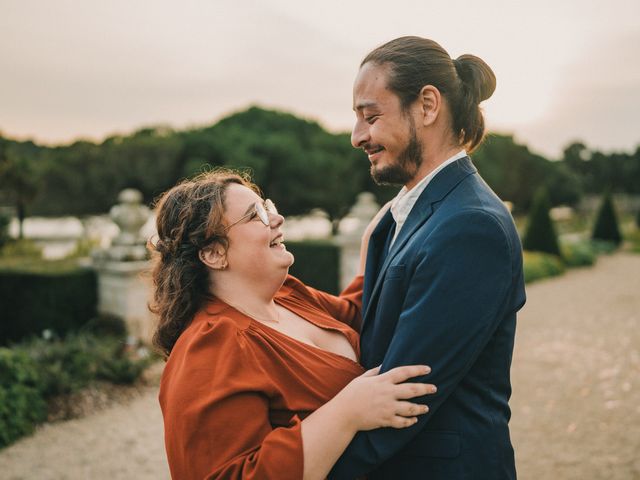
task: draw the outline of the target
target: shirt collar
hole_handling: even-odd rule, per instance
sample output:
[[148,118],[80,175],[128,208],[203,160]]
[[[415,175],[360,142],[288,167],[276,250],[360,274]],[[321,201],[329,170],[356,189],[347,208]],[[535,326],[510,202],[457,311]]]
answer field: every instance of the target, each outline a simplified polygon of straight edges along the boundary
[[[390,208],[392,215],[397,225],[401,227],[417,200],[428,184],[438,173],[448,165],[468,155],[464,149],[463,149],[442,163],[435,169],[418,182],[413,188],[409,190],[404,185],[393,200]],[[398,232],[399,228],[395,230]]]

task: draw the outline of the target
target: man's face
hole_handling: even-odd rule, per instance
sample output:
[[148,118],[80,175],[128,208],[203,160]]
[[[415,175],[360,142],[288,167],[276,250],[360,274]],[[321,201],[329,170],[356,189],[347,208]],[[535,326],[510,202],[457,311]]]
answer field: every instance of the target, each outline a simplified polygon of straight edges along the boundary
[[360,70],[354,84],[353,107],[356,114],[356,122],[353,128],[351,139],[354,148],[362,148],[368,155],[371,165],[371,174],[376,183],[393,184],[407,184],[415,175],[422,162],[422,146],[416,134],[415,123],[409,111],[403,110],[399,97],[387,88],[387,82],[390,66],[367,63]]

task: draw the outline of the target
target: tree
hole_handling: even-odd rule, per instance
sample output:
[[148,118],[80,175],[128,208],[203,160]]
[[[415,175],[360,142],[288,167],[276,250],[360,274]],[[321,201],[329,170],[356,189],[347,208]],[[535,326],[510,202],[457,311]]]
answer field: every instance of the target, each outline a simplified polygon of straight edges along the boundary
[[554,255],[561,256],[556,233],[554,226],[549,214],[550,206],[550,202],[546,188],[540,188],[536,193],[530,213],[527,227],[523,243],[524,250],[544,252]]
[[610,242],[618,246],[622,241],[622,236],[618,226],[618,222],[610,190],[606,190],[604,194],[601,206],[598,213],[598,214],[592,235],[593,240],[600,240]]
[[36,174],[32,159],[21,153],[15,149],[6,149],[0,159],[0,187],[6,194],[15,207],[19,225],[19,239],[24,238],[23,223],[27,215],[27,207],[34,199],[38,191],[38,178]]
[[511,135],[491,134],[473,155],[474,162],[482,176],[499,197],[513,203],[515,211],[527,211],[531,209],[534,194],[542,186],[546,187],[552,205],[574,205],[579,201],[582,193],[582,187],[578,175],[561,162],[551,161],[530,151],[527,146],[516,143]]

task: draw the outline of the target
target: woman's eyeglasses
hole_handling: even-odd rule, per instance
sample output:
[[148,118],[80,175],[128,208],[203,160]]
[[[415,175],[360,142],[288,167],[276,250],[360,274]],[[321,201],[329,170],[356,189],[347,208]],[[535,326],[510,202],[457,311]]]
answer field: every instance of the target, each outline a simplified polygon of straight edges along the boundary
[[229,225],[224,228],[224,232],[226,232],[232,227],[238,224],[247,218],[252,218],[256,215],[265,226],[270,226],[270,221],[269,214],[277,215],[278,213],[277,209],[274,203],[269,199],[268,199],[263,202],[256,202],[247,213],[235,222]]

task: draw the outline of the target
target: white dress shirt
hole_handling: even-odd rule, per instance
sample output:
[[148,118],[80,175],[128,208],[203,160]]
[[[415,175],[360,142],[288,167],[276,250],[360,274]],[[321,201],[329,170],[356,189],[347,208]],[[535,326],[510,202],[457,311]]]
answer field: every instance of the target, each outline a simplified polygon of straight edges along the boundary
[[392,215],[396,223],[396,227],[394,236],[390,244],[390,249],[395,241],[408,216],[415,204],[417,200],[430,182],[438,173],[448,165],[463,157],[467,156],[466,150],[462,150],[445,161],[434,170],[427,175],[417,184],[413,188],[409,190],[404,185],[393,200],[390,209]]

